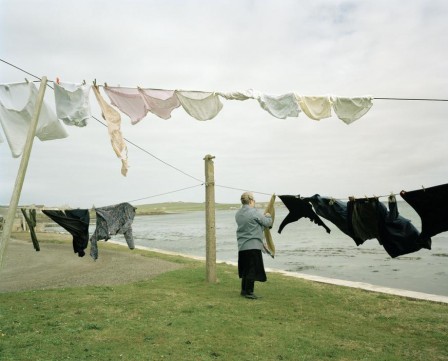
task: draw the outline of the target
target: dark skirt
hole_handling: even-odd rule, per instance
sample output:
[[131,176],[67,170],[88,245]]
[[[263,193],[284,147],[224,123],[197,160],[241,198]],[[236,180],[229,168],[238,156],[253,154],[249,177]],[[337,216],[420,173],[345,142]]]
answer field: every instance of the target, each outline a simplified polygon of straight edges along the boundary
[[239,278],[244,278],[255,281],[264,282],[267,280],[261,250],[254,249],[250,250],[239,251],[238,256],[238,266]]

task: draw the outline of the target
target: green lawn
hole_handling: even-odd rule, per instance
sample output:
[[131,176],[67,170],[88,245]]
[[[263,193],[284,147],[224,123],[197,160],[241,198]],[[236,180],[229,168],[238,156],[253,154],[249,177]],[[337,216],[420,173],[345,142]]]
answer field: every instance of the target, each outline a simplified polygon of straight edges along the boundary
[[139,251],[151,257],[161,257],[186,264],[183,269],[163,274],[147,281],[112,287],[85,287],[0,294],[0,361],[51,360],[375,360],[448,360],[448,305],[408,299],[297,279],[275,274],[268,274],[268,283],[256,284],[256,292],[264,297],[259,300],[248,300],[239,296],[239,282],[234,266],[218,265],[219,284],[205,283],[204,263]]

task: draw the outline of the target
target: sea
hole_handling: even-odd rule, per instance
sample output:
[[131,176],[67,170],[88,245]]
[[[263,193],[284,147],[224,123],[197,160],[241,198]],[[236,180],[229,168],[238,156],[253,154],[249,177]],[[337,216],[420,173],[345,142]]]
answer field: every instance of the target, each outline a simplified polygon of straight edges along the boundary
[[[275,259],[263,254],[265,267],[268,268],[351,281],[362,282],[380,286],[448,296],[448,231],[432,237],[432,250],[423,249],[413,253],[395,258],[390,257],[376,239],[368,240],[359,246],[329,221],[323,220],[331,230],[330,234],[306,218],[287,225],[281,234],[277,234],[278,226],[289,211],[283,207],[279,207],[276,211],[274,226],[271,231],[276,249]],[[205,214],[201,211],[184,213],[142,216],[136,216],[132,225],[135,245],[193,256],[205,257]],[[237,261],[235,210],[216,210],[216,257],[218,261]],[[410,219],[416,228],[421,230],[420,216],[405,202],[398,202],[399,213],[404,217]],[[126,244],[122,235],[113,236],[113,240]],[[101,253],[101,243],[98,246]]]

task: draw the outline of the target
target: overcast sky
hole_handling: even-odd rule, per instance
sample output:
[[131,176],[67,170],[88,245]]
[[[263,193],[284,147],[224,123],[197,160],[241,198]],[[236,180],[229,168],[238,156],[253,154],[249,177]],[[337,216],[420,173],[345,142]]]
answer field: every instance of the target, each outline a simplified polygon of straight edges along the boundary
[[[293,91],[303,95],[322,95],[418,98],[448,98],[448,2],[423,0],[351,1],[324,0],[296,1],[252,1],[248,0],[222,1],[122,1],[0,0],[0,57],[36,75],[69,82],[96,81],[113,85],[213,91],[232,91],[252,88],[267,94],[277,95]],[[261,109],[257,101],[223,101],[223,108],[216,118],[203,122],[197,121],[180,108],[173,111],[171,120],[163,120],[151,114],[135,125],[122,113],[122,133],[128,139],[168,163],[199,179],[204,179],[204,155],[215,155],[215,179],[217,184],[267,193],[312,195],[316,193],[340,198],[380,195],[448,183],[448,102],[423,102],[376,100],[367,115],[348,126],[335,116],[318,122],[302,114],[297,118],[278,119]],[[69,138],[45,142],[35,140],[19,204],[69,205],[78,207],[103,206],[150,196],[200,184],[128,144],[129,170],[127,178],[120,174],[121,163],[111,148],[107,128],[91,118],[86,128],[66,127]],[[0,143],[0,204],[9,204],[20,160],[12,158],[8,144]],[[134,204],[170,201],[204,201],[204,186],[140,201]],[[34,78],[0,62],[0,83],[18,82]],[[216,187],[216,202],[239,202],[240,191]],[[92,115],[102,118],[95,97],[91,92]],[[47,87],[46,101],[54,109],[54,93]],[[269,196],[255,195],[259,201],[267,200]]]

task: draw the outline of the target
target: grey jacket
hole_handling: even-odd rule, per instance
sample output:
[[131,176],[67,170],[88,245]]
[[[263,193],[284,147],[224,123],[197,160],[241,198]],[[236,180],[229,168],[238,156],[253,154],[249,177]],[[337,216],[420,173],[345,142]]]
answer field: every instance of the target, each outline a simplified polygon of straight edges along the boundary
[[254,249],[258,249],[263,250],[263,229],[272,225],[272,218],[261,214],[258,210],[247,205],[243,205],[240,210],[237,211],[235,218],[238,227],[236,232],[239,251]]

